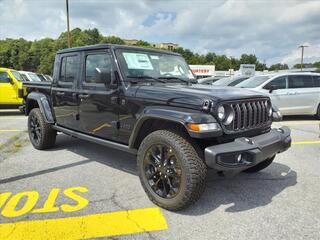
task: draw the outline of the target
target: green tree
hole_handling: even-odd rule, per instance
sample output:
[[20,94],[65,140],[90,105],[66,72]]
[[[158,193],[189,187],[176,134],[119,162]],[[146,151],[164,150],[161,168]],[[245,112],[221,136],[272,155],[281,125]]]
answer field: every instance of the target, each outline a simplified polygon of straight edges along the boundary
[[270,72],[271,71],[278,70],[284,70],[289,69],[288,65],[286,64],[276,63],[278,64],[274,64],[269,67]]
[[146,47],[151,47],[151,44],[145,41],[141,40],[139,40],[136,44],[137,46]]
[[104,43],[115,44],[123,45],[125,44],[124,40],[121,39],[121,38],[114,36],[112,36],[104,37],[104,35],[100,41],[100,43]]

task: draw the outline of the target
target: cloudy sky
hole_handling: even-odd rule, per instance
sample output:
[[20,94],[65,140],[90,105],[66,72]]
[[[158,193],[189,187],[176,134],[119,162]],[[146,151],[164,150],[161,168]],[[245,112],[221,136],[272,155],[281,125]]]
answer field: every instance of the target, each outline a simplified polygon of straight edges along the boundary
[[[174,42],[199,53],[204,53],[211,51],[221,54],[238,57],[243,53],[255,53],[261,62],[265,61],[268,65],[278,62],[284,62],[290,65],[299,62],[300,55],[299,44],[306,44],[310,46],[305,50],[305,62],[320,61],[320,0],[311,1],[303,0],[215,0],[131,0],[70,0],[70,7],[71,27],[90,28],[98,28],[103,35],[116,35],[122,38],[133,39],[141,39],[151,42]],[[0,0],[0,39],[23,37],[30,40],[48,37],[57,38],[61,32],[66,30],[65,0]]]

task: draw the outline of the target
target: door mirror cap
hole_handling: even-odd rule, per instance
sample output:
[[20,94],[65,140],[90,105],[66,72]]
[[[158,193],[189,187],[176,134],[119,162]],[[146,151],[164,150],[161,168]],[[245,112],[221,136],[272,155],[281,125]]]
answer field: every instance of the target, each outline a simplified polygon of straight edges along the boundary
[[96,83],[104,83],[106,87],[109,87],[111,85],[112,79],[112,74],[110,70],[105,68],[96,68],[95,71],[95,77]]

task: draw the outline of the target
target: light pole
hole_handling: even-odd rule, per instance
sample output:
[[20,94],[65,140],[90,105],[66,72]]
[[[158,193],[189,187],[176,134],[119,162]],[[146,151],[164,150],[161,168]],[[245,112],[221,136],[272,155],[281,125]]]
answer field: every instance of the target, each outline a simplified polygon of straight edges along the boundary
[[231,78],[232,70],[232,60],[233,56],[230,56],[230,60],[229,69],[229,74]]
[[301,65],[300,66],[302,72],[303,63],[304,51],[305,46],[306,47],[309,47],[306,45],[300,45],[299,48],[301,48]]
[[68,44],[68,48],[71,48],[71,39],[70,30],[69,15],[69,2],[70,1],[66,0],[66,5],[67,21],[67,30]]

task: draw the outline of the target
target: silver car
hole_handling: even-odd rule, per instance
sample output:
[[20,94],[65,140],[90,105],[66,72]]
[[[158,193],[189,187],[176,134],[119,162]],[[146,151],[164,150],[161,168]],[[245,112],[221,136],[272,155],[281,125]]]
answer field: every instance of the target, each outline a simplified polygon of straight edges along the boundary
[[255,76],[244,81],[235,86],[240,87],[247,88],[268,94],[271,98],[272,104],[279,108],[282,115],[316,115],[320,120],[320,74],[316,73],[310,73],[303,72],[299,73],[288,73],[274,74]]

